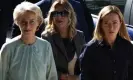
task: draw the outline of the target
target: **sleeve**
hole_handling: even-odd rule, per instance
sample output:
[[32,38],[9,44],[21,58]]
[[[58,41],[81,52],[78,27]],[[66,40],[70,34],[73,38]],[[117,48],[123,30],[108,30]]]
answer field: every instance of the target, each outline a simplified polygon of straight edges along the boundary
[[7,80],[8,76],[9,65],[10,57],[9,59],[10,54],[9,56],[9,51],[6,45],[3,45],[0,51],[0,80]]
[[54,59],[52,49],[49,43],[48,53],[49,57],[48,61],[47,65],[48,63],[47,70],[47,75],[46,73],[47,77],[47,80],[58,80],[56,68]]
[[88,59],[90,59],[90,56],[87,54],[92,52],[90,50],[88,47],[89,46],[84,46],[84,48],[80,56],[80,60],[81,68],[80,80],[89,80],[87,79],[91,80],[91,70],[89,69],[93,69],[91,67],[91,65],[89,65],[91,62],[92,61]]
[[132,45],[129,47],[130,51],[131,54],[129,55],[130,59],[130,61],[128,67],[128,80],[133,80],[133,45]]

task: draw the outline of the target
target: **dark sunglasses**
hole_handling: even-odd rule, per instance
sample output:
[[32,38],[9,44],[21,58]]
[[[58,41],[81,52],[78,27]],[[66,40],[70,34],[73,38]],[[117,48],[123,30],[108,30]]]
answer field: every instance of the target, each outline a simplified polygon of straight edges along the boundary
[[54,17],[62,16],[63,17],[68,16],[69,13],[68,12],[64,10],[65,11],[62,11],[58,12],[60,11],[55,11],[51,12],[51,16]]

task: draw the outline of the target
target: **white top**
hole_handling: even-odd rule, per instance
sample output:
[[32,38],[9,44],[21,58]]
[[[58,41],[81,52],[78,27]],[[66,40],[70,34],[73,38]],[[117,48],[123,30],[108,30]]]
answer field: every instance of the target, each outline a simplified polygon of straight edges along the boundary
[[74,72],[75,64],[77,60],[77,55],[76,52],[73,58],[68,64],[68,69],[69,75],[74,75]]

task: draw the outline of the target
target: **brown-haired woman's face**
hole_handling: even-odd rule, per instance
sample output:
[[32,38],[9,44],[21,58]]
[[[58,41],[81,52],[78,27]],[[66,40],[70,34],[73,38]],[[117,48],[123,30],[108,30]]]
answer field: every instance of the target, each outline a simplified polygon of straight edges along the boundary
[[121,24],[121,22],[118,14],[114,13],[110,13],[106,15],[102,20],[102,28],[104,35],[104,37],[109,39],[110,40],[114,40],[116,37],[119,31]]
[[56,27],[60,30],[67,29],[68,27],[68,15],[69,13],[65,10],[64,10],[62,6],[57,6],[59,7],[56,7],[55,11],[52,12],[51,15],[52,16],[54,25],[56,25]]

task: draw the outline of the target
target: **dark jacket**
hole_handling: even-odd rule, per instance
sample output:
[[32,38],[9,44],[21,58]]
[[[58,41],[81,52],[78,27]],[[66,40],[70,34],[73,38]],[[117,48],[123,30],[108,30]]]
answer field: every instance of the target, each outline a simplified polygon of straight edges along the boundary
[[80,56],[81,60],[81,80],[133,80],[133,45],[128,41],[118,36],[117,35],[117,39],[116,39],[114,44],[112,48],[108,45],[107,45],[105,41],[93,40],[88,43],[85,48],[83,52]]
[[[67,75],[68,71],[68,60],[67,51],[66,53],[65,47],[61,38],[59,34],[57,33],[56,33],[52,35],[49,33],[44,33],[46,34],[42,34],[42,38],[47,40],[51,43],[53,51],[55,62],[57,69],[57,71],[60,78],[60,74],[62,73],[66,73]],[[76,48],[76,51],[78,58],[81,52],[81,50],[84,44],[85,44],[85,40],[84,37],[83,32],[79,31],[77,31],[77,33],[75,37],[73,38],[74,44]],[[75,68],[75,74],[79,72],[80,69],[76,67],[80,67],[79,66],[78,64]],[[76,70],[77,69],[79,70]]]

